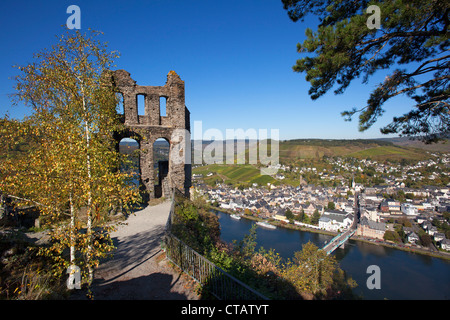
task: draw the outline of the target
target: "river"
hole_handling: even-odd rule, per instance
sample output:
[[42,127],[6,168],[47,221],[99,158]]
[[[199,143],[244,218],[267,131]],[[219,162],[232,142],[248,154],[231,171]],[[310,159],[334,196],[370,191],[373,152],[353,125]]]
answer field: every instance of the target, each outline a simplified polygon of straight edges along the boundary
[[[366,299],[371,300],[391,299],[395,300],[402,299],[408,300],[413,299],[421,299],[446,300],[450,299],[450,261],[377,245],[354,240],[349,240],[345,245],[344,249],[338,248],[333,253],[339,262],[341,268],[359,284],[354,290],[354,293]],[[301,250],[302,245],[310,241],[321,247],[333,237],[331,236],[310,232],[286,229],[287,228],[268,229],[258,226],[256,243],[268,250],[272,248],[284,258],[292,258],[295,252]],[[242,240],[255,222],[244,218],[238,220],[231,218],[229,214],[216,211],[220,223],[222,240],[229,242]],[[367,273],[367,268],[371,265],[377,265],[381,272],[381,289],[367,289],[366,282],[371,273]]]

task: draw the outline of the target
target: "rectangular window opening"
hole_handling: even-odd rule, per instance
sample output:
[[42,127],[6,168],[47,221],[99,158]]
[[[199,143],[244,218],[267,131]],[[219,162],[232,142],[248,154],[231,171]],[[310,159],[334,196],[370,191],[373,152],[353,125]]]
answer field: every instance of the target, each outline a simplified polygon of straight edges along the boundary
[[167,97],[162,97],[164,96],[160,97],[160,116],[166,116],[166,111]]
[[116,110],[118,114],[124,114],[124,101],[123,94],[119,93],[116,93],[117,98],[118,102],[117,107],[116,105]]
[[145,96],[140,94],[138,94],[136,100],[137,98],[137,103],[138,115],[145,115]]

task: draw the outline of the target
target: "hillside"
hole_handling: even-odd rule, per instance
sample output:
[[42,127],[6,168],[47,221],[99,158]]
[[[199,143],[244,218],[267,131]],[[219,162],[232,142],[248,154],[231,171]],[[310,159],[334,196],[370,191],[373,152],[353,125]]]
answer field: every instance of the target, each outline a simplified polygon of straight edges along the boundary
[[225,165],[213,164],[205,166],[198,167],[193,169],[193,174],[199,174],[203,175],[204,182],[213,185],[218,181],[236,185],[243,184],[249,184],[256,183],[259,185],[265,185],[268,183],[273,183],[276,181],[273,177],[266,175],[260,175],[260,170],[252,165]]
[[344,157],[352,157],[360,159],[369,159],[381,161],[390,160],[394,160],[398,161],[402,159],[411,160],[423,160],[430,156],[421,149],[397,145],[389,141],[383,140],[331,140],[309,139],[300,139],[296,140],[291,140],[280,142],[280,162],[302,159],[312,159],[318,160],[324,156],[331,157],[337,156]]
[[[295,140],[281,141],[279,144],[280,164],[285,164],[293,166],[302,166],[301,162],[305,161],[321,170],[330,170],[333,168],[322,161],[323,156],[330,157],[340,157],[345,158],[368,159],[374,160],[382,162],[387,161],[399,162],[405,160],[414,162],[431,158],[430,151],[413,147],[399,145],[397,140],[392,141],[388,140],[334,140],[312,139],[297,139]],[[265,186],[268,182],[277,184],[282,182],[294,185],[298,184],[298,176],[284,173],[285,180],[278,180],[274,177],[264,175],[260,175],[260,169],[255,165],[213,164],[204,166],[197,167],[192,170],[193,174],[202,175],[202,180],[208,184],[213,185],[217,182],[223,182],[235,185],[248,185],[254,183]],[[246,157],[247,161],[250,150],[257,147],[254,141],[246,146]],[[204,141],[202,148],[212,143]],[[319,176],[314,179],[321,181]],[[225,158],[225,147],[224,149],[224,160]],[[309,176],[310,180],[314,178]],[[445,149],[442,151],[450,151]]]
[[347,154],[346,156],[361,159],[368,159],[384,161],[384,160],[388,160],[392,161],[395,160],[399,161],[403,159],[410,160],[424,160],[430,156],[422,151],[404,147],[394,146],[379,146]]
[[450,138],[438,143],[428,144],[423,143],[419,140],[413,140],[407,137],[398,137],[396,138],[386,138],[378,139],[379,141],[383,141],[392,142],[395,146],[409,147],[421,149],[428,151],[435,152],[450,152]]
[[[318,160],[324,156],[331,157],[353,157],[361,159],[371,159],[381,161],[390,160],[394,160],[398,161],[403,159],[416,161],[425,159],[429,157],[428,152],[450,152],[450,143],[448,139],[445,143],[427,145],[417,140],[411,140],[407,138],[382,138],[384,139],[364,140],[343,140],[321,139],[303,139],[287,140],[279,142],[280,162],[304,159]],[[121,145],[121,151],[126,153],[131,152],[139,146],[135,143],[130,142]],[[168,147],[167,142],[163,142],[157,141],[155,145],[156,149],[164,153],[168,153]],[[250,149],[256,148],[255,141],[250,141],[246,140],[246,160]],[[211,141],[204,141],[201,145],[203,149],[212,143]],[[225,161],[226,144],[224,140],[223,147]],[[237,152],[235,146],[235,153]]]

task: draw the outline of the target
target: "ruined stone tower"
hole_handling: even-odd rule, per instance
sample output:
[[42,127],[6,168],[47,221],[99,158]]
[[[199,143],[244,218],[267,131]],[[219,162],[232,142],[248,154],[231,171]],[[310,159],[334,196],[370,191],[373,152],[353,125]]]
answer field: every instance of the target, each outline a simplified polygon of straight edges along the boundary
[[[148,192],[151,199],[161,195],[165,197],[170,196],[172,189],[176,188],[188,197],[191,184],[190,143],[190,113],[185,104],[185,84],[174,71],[170,71],[167,76],[167,80],[165,86],[145,86],[137,85],[126,70],[117,70],[112,73],[112,80],[116,90],[123,95],[123,105],[124,111],[123,120],[127,130],[116,135],[118,141],[125,137],[132,137],[137,139],[141,150],[140,165],[141,180]],[[169,162],[162,161],[158,164],[159,170],[159,184],[155,181],[154,154],[154,143],[158,138],[163,138],[170,143]],[[145,115],[138,115],[138,95],[143,95],[145,103]],[[166,98],[166,116],[162,116],[160,112],[160,98]],[[162,190],[155,190],[155,184],[159,185]]]

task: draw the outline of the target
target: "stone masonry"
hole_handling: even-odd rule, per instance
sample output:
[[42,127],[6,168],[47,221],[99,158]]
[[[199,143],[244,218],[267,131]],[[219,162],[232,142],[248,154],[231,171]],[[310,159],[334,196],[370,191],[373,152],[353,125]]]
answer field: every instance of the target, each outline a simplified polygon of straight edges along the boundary
[[[167,76],[167,80],[165,86],[145,86],[137,85],[126,70],[117,70],[112,73],[112,81],[115,89],[123,95],[123,105],[124,111],[123,120],[127,130],[116,134],[117,142],[126,137],[131,137],[137,140],[141,149],[140,162],[141,181],[145,186],[151,199],[160,196],[168,197],[171,189],[176,188],[188,197],[191,184],[191,166],[190,161],[185,161],[185,156],[190,156],[190,113],[185,104],[185,85],[175,71],[170,71]],[[155,188],[156,180],[153,159],[153,149],[154,143],[158,138],[163,138],[169,142],[170,146],[168,163],[160,163],[159,167],[162,172],[159,178],[159,190]],[[139,115],[137,103],[139,94],[145,97],[145,115]],[[166,116],[160,116],[160,98],[166,98]]]

